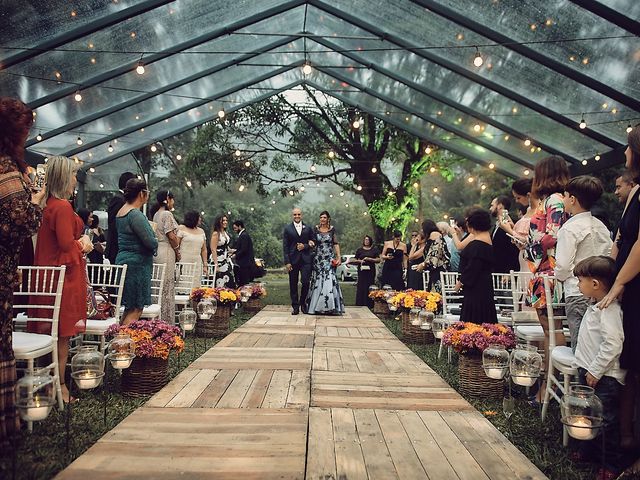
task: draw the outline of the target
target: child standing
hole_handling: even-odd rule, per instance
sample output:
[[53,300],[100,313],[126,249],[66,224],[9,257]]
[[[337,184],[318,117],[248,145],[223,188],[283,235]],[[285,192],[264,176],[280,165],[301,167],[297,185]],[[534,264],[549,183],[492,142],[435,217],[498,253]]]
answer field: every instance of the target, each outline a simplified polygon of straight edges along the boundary
[[613,244],[607,227],[591,214],[590,210],[599,199],[603,192],[602,184],[597,178],[590,176],[579,176],[570,180],[565,189],[563,200],[565,211],[571,216],[558,231],[556,251],[556,263],[554,269],[555,277],[563,283],[566,305],[566,313],[570,334],[572,348],[575,352],[580,323],[589,305],[589,300],[581,294],[578,285],[578,280],[573,274],[574,267],[582,260],[589,257],[601,255],[609,256]]
[[[619,446],[619,431],[618,408],[621,386],[624,382],[626,372],[620,368],[619,360],[624,339],[621,306],[616,302],[612,302],[607,308],[601,309],[594,304],[588,307],[580,325],[574,365],[578,370],[580,383],[592,387],[603,405],[603,427],[605,434],[605,443],[604,466],[598,472],[596,479],[612,479],[617,477],[623,466]],[[585,297],[591,298],[598,302],[607,294],[616,277],[615,262],[608,256],[595,256],[584,259],[576,265],[573,273],[577,277],[579,289]],[[593,457],[590,452],[599,449],[602,440],[598,437],[586,443],[580,448],[578,456],[583,459]]]

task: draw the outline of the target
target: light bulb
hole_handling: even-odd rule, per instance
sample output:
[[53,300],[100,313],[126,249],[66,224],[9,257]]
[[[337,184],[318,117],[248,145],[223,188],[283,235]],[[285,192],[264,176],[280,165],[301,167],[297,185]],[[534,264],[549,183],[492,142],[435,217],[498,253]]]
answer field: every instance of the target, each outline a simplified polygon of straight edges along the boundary
[[316,167],[315,164],[312,164],[310,168],[311,173],[312,172],[315,172],[316,171]]
[[530,170],[526,169],[527,170],[523,170],[525,171],[523,172],[525,176],[531,175],[530,174]]
[[79,90],[75,92],[74,98],[76,102],[80,102],[82,100],[82,96]]
[[304,75],[309,75],[311,74],[313,70],[311,66],[308,62],[305,62],[305,63],[302,68],[302,71]]
[[304,186],[300,186],[299,189],[301,192],[305,191],[305,187]]
[[250,161],[246,161],[245,163],[245,167],[249,167],[251,166],[251,162]]
[[430,154],[432,152],[432,148],[429,146],[428,145],[425,149],[425,153],[428,154]]
[[218,112],[218,116],[220,119],[224,118],[226,114],[224,110],[225,109],[220,109]]
[[476,53],[473,60],[473,64],[477,67],[481,67],[483,64],[483,59],[479,51],[476,48]]
[[375,166],[371,168],[371,172],[374,173],[378,172],[377,171],[377,169]]
[[419,186],[419,183],[418,182],[414,182],[413,185],[413,186],[416,190]]
[[582,118],[579,124],[579,128],[581,129],[585,129],[587,125],[587,124],[584,118]]
[[343,191],[341,191],[339,195],[341,196],[341,197],[345,195],[345,192]]
[[481,185],[481,190],[485,190],[486,189],[486,185],[482,184],[484,185]]
[[627,129],[626,127],[626,132],[629,133],[634,129],[632,128],[631,124],[628,124]]
[[360,185],[359,184],[356,188],[356,190],[360,191],[362,190],[362,186]]
[[94,167],[90,167],[89,170],[91,173],[95,173],[95,171],[96,171]]
[[601,156],[600,155],[596,155],[594,158],[595,161],[599,161],[601,158]]
[[238,148],[235,152],[235,154],[237,157],[241,156],[241,152]]
[[335,152],[331,150],[331,151],[328,152],[329,159],[330,158],[334,158],[335,156]]
[[156,152],[157,150],[157,148],[155,144],[152,144],[150,148],[151,152]]
[[582,160],[582,165],[586,166],[588,162],[587,161],[586,159]]
[[276,204],[276,201],[274,200],[273,199],[271,203],[274,205]]
[[238,189],[240,192],[244,191],[245,187],[244,185],[240,185]]
[[480,124],[476,124],[473,126],[473,130],[476,132],[478,132],[482,129],[481,128]]
[[360,123],[359,119],[356,119],[353,123],[353,125],[352,123],[354,129],[359,129],[360,127]]
[[527,138],[526,140],[525,138],[524,145],[528,147],[529,146],[531,145],[531,140]]
[[136,73],[140,75],[143,75],[145,72],[145,67],[143,62],[141,61],[139,61],[136,68]]
[[192,182],[189,180],[186,181],[186,186],[190,188],[192,187]]
[[470,177],[466,180],[470,183],[473,183],[474,179],[473,177]]
[[349,204],[347,203],[345,203],[345,207],[348,208],[349,206]]
[[291,190],[288,192],[290,196],[293,196],[294,195],[294,191],[292,190]]
[[182,161],[182,155],[178,154],[177,156],[176,154],[176,160],[180,161],[181,159]]
[[111,153],[114,151],[114,148],[110,143],[107,148],[108,152]]
[[99,186],[101,187],[99,188],[104,188],[104,184],[102,183],[101,182]]
[[43,138],[41,134],[40,133],[36,136],[36,140],[38,141],[42,141]]
[[495,168],[495,164],[494,163],[490,163],[488,166],[489,169],[493,169]]
[[80,136],[78,136],[76,142],[78,146],[81,146],[83,143],[83,141]]
[[368,212],[365,211],[364,213],[363,211],[363,215],[366,216],[368,215]]
[[429,173],[434,173],[436,172],[436,168],[432,166],[433,167],[430,167],[429,171],[431,172]]
[[438,191],[438,187],[434,187],[433,190],[434,193],[437,193]]

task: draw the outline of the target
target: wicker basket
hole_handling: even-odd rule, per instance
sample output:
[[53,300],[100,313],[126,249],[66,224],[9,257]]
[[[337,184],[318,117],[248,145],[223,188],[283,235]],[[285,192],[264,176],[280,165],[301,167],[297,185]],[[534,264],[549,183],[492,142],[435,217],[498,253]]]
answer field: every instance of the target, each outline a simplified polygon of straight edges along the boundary
[[482,360],[480,356],[466,355],[464,354],[459,356],[458,370],[459,378],[459,388],[460,392],[463,396],[481,400],[489,399],[494,400],[498,400],[503,397],[504,389],[504,384],[503,380],[497,380],[488,378],[485,374],[482,364]]
[[389,307],[386,301],[382,300],[376,300],[378,299],[374,300],[373,311],[374,314],[387,315],[390,313]]
[[243,304],[243,308],[245,312],[256,312],[260,311],[263,307],[262,303],[260,298],[249,298],[247,302]]
[[124,395],[135,397],[149,396],[156,393],[168,383],[168,359],[135,357],[132,362],[129,368],[123,370],[121,380],[122,391]]
[[196,324],[196,334],[201,337],[212,338],[224,338],[229,332],[231,311],[233,307],[232,305],[219,304],[214,315],[208,319],[199,318]]
[[435,343],[435,338],[433,332],[430,330],[423,330],[420,325],[412,325],[409,316],[409,310],[403,310],[401,314],[401,325],[402,339],[405,343],[422,345]]

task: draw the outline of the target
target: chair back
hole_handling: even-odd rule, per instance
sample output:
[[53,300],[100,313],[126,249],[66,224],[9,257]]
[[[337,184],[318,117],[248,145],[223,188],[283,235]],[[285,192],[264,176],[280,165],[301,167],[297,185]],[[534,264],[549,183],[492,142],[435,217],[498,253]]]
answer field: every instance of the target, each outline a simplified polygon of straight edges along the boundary
[[460,292],[456,292],[455,289],[456,284],[459,279],[459,272],[440,272],[441,280],[441,290],[443,305],[443,314],[448,314],[452,305],[458,305],[462,303],[463,296]]
[[175,288],[176,294],[190,294],[191,290],[195,284],[197,263],[177,262],[175,266]]
[[[567,321],[564,298],[562,294],[561,283],[554,280],[553,276],[543,275],[544,284],[544,288],[546,300],[546,310],[548,319],[549,331],[549,354],[557,346],[555,342],[555,333],[563,333],[563,329],[564,325]],[[554,294],[558,300],[554,300]]]
[[525,304],[528,293],[528,288],[530,280],[533,278],[533,274],[529,272],[513,271],[510,272],[511,283],[510,281],[511,289],[512,303],[514,308],[514,312],[522,311]]
[[115,312],[114,317],[118,322],[121,314],[120,309],[128,265],[110,265],[87,263],[87,274],[92,287],[95,289],[105,290],[109,292],[110,300],[116,300],[112,303],[115,308]]
[[207,275],[203,276],[201,281],[201,285],[207,287],[215,287],[215,275],[216,273],[215,264],[214,264],[210,262],[207,265]]
[[151,281],[151,299],[152,303],[157,304],[161,304],[162,293],[165,274],[166,268],[166,264],[158,264],[154,263],[153,266]]
[[58,337],[58,328],[60,309],[66,266],[57,267],[47,266],[19,266],[17,271],[22,272],[22,281],[13,294],[13,308],[17,310],[26,310],[28,314],[28,321],[51,324],[51,336],[55,342]]
[[492,281],[494,293],[494,300],[496,305],[502,307],[509,307],[510,310],[513,305],[512,282],[510,273],[492,273]]
[[422,273],[423,285],[423,290],[427,291],[430,281],[430,273],[428,270],[424,270]]

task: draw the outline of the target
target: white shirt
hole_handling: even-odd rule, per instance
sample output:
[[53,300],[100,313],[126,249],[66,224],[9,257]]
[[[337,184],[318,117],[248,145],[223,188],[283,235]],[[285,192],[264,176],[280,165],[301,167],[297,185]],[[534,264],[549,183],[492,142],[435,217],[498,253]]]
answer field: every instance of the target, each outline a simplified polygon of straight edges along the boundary
[[558,231],[556,250],[556,264],[554,269],[555,277],[564,283],[565,297],[572,297],[581,296],[578,286],[578,280],[573,274],[574,267],[582,260],[589,257],[600,255],[609,256],[613,244],[609,231],[603,223],[588,212],[584,212],[575,215],[568,219]]
[[303,226],[302,222],[293,222],[295,228],[299,236],[302,232],[302,226]]
[[602,310],[594,304],[589,306],[581,322],[575,355],[574,368],[581,367],[585,369],[596,378],[600,379],[604,376],[614,377],[620,384],[624,384],[626,372],[620,368],[619,359],[622,349],[624,338],[622,319],[622,311],[618,302],[614,302],[608,307]]

